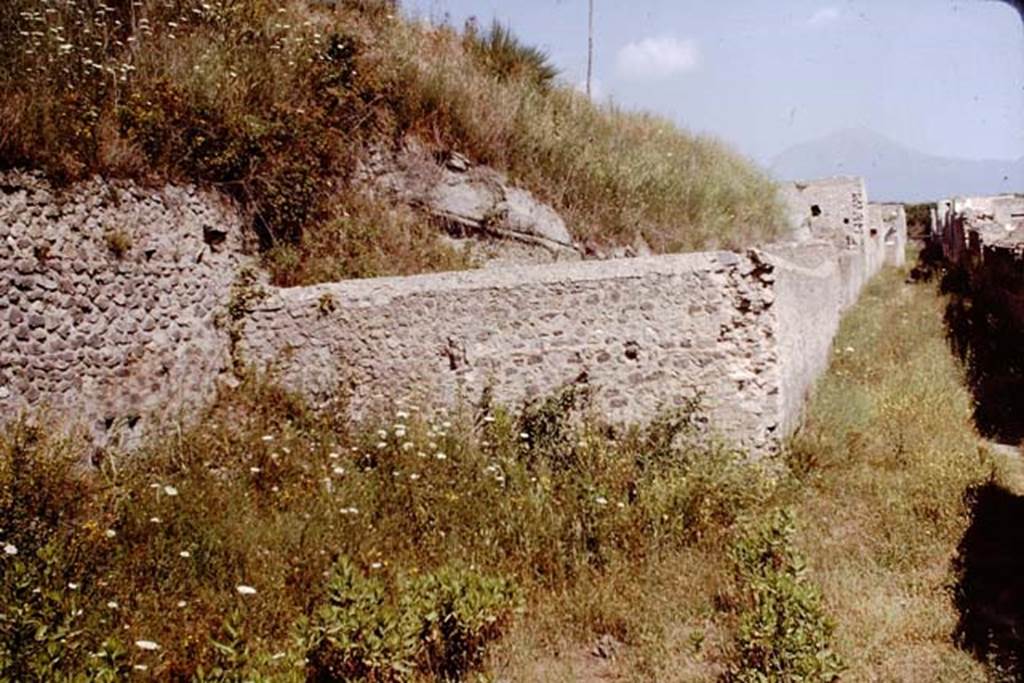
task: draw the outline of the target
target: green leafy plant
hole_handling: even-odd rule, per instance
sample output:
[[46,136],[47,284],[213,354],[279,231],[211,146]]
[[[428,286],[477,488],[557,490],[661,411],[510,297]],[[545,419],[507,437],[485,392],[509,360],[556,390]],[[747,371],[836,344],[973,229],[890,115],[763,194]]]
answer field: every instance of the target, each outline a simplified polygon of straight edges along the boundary
[[844,669],[843,661],[830,649],[834,626],[822,607],[819,590],[806,579],[804,562],[792,545],[795,524],[792,512],[782,509],[763,520],[734,544],[732,551],[738,577],[742,585],[744,604],[737,637],[737,660],[724,678],[729,682],[744,683],[815,681],[824,682],[836,680]]
[[307,639],[309,669],[312,680],[327,681],[357,680],[396,681],[405,680],[413,669],[417,646],[415,622],[396,605],[383,579],[367,576],[345,557],[335,564],[327,589],[326,598],[313,615]]
[[403,612],[413,616],[418,623],[419,651],[417,657],[421,669],[441,680],[462,680],[464,675],[480,665],[488,645],[502,636],[521,600],[519,592],[514,584],[506,578],[484,576],[468,569],[447,567],[414,579],[406,587],[401,600]]
[[487,645],[502,634],[520,600],[519,593],[507,579],[486,577],[470,570],[447,568],[390,586],[382,577],[365,575],[346,557],[336,563],[328,585],[326,600],[316,611],[307,631],[309,674],[313,680],[334,681],[346,680],[405,681],[417,670],[445,680],[461,680],[463,675],[480,664]]

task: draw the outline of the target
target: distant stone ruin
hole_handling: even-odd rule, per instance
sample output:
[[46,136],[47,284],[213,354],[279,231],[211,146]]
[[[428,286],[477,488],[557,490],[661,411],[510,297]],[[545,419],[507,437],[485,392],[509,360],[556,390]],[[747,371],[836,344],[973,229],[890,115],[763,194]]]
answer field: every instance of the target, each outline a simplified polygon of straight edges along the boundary
[[[344,395],[354,417],[399,404],[439,407],[478,402],[486,391],[498,402],[516,403],[540,396],[570,382],[587,381],[610,420],[639,421],[699,395],[709,420],[723,438],[758,453],[771,451],[797,425],[807,392],[826,366],[841,313],[884,262],[901,264],[906,222],[899,207],[868,208],[863,180],[850,178],[795,184],[784,191],[795,225],[790,241],[747,250],[514,266],[464,272],[375,279],[284,289],[267,286],[243,240],[244,222],[237,209],[218,196],[186,186],[150,190],[128,183],[89,182],[59,193],[33,175],[8,172],[0,176],[0,404],[4,419],[45,407],[87,426],[99,442],[131,435],[151,423],[205,404],[243,365],[265,371],[316,402]],[[541,239],[565,241],[554,232]]]
[[1024,387],[1024,356],[1020,351],[1024,343],[1024,196],[1001,195],[990,197],[959,198],[940,202],[934,210],[933,243],[941,252],[947,268],[943,287],[951,295],[946,317],[952,339],[968,370],[968,380],[976,398],[975,421],[983,435],[1014,447],[1024,439],[1024,404],[1020,400]]

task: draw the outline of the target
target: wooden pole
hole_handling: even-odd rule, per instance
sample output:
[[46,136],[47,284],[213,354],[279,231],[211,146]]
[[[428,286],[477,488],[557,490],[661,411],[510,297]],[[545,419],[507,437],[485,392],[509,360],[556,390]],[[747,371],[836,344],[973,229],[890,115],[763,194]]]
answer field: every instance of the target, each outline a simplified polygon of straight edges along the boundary
[[587,65],[586,88],[586,94],[588,99],[592,99],[591,94],[591,89],[593,62],[593,49],[594,45],[593,34],[594,0],[589,0],[588,21],[588,56]]

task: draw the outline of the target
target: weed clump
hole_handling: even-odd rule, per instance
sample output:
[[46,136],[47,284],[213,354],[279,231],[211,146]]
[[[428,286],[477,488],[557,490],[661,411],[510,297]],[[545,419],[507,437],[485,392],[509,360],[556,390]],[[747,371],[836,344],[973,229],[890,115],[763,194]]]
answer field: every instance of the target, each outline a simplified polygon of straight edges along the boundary
[[768,517],[733,545],[732,555],[744,596],[737,637],[737,660],[725,679],[739,683],[762,681],[834,681],[845,670],[842,661],[832,649],[833,624],[822,608],[820,592],[807,578],[804,561],[793,547],[794,519],[791,512],[782,510]]
[[466,673],[480,665],[488,643],[499,638],[521,601],[513,583],[506,579],[483,576],[472,570],[446,567],[425,575],[402,579],[389,586],[383,577],[366,576],[346,558],[341,558],[335,566],[327,587],[326,600],[315,612],[305,640],[311,680],[363,680],[396,681],[405,680],[416,670],[440,680],[461,680]]

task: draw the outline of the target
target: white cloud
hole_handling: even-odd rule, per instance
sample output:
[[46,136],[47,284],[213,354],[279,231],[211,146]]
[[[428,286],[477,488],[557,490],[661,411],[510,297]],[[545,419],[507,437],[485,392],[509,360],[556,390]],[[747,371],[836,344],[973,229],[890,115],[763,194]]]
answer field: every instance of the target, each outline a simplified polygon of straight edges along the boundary
[[810,18],[806,22],[806,26],[813,28],[818,28],[826,26],[835,22],[841,17],[841,9],[832,6],[823,7],[814,12]]
[[631,42],[619,50],[617,57],[617,72],[624,77],[637,80],[659,80],[692,70],[698,65],[700,57],[698,47],[693,40],[681,40],[670,37],[650,37],[637,42]]

